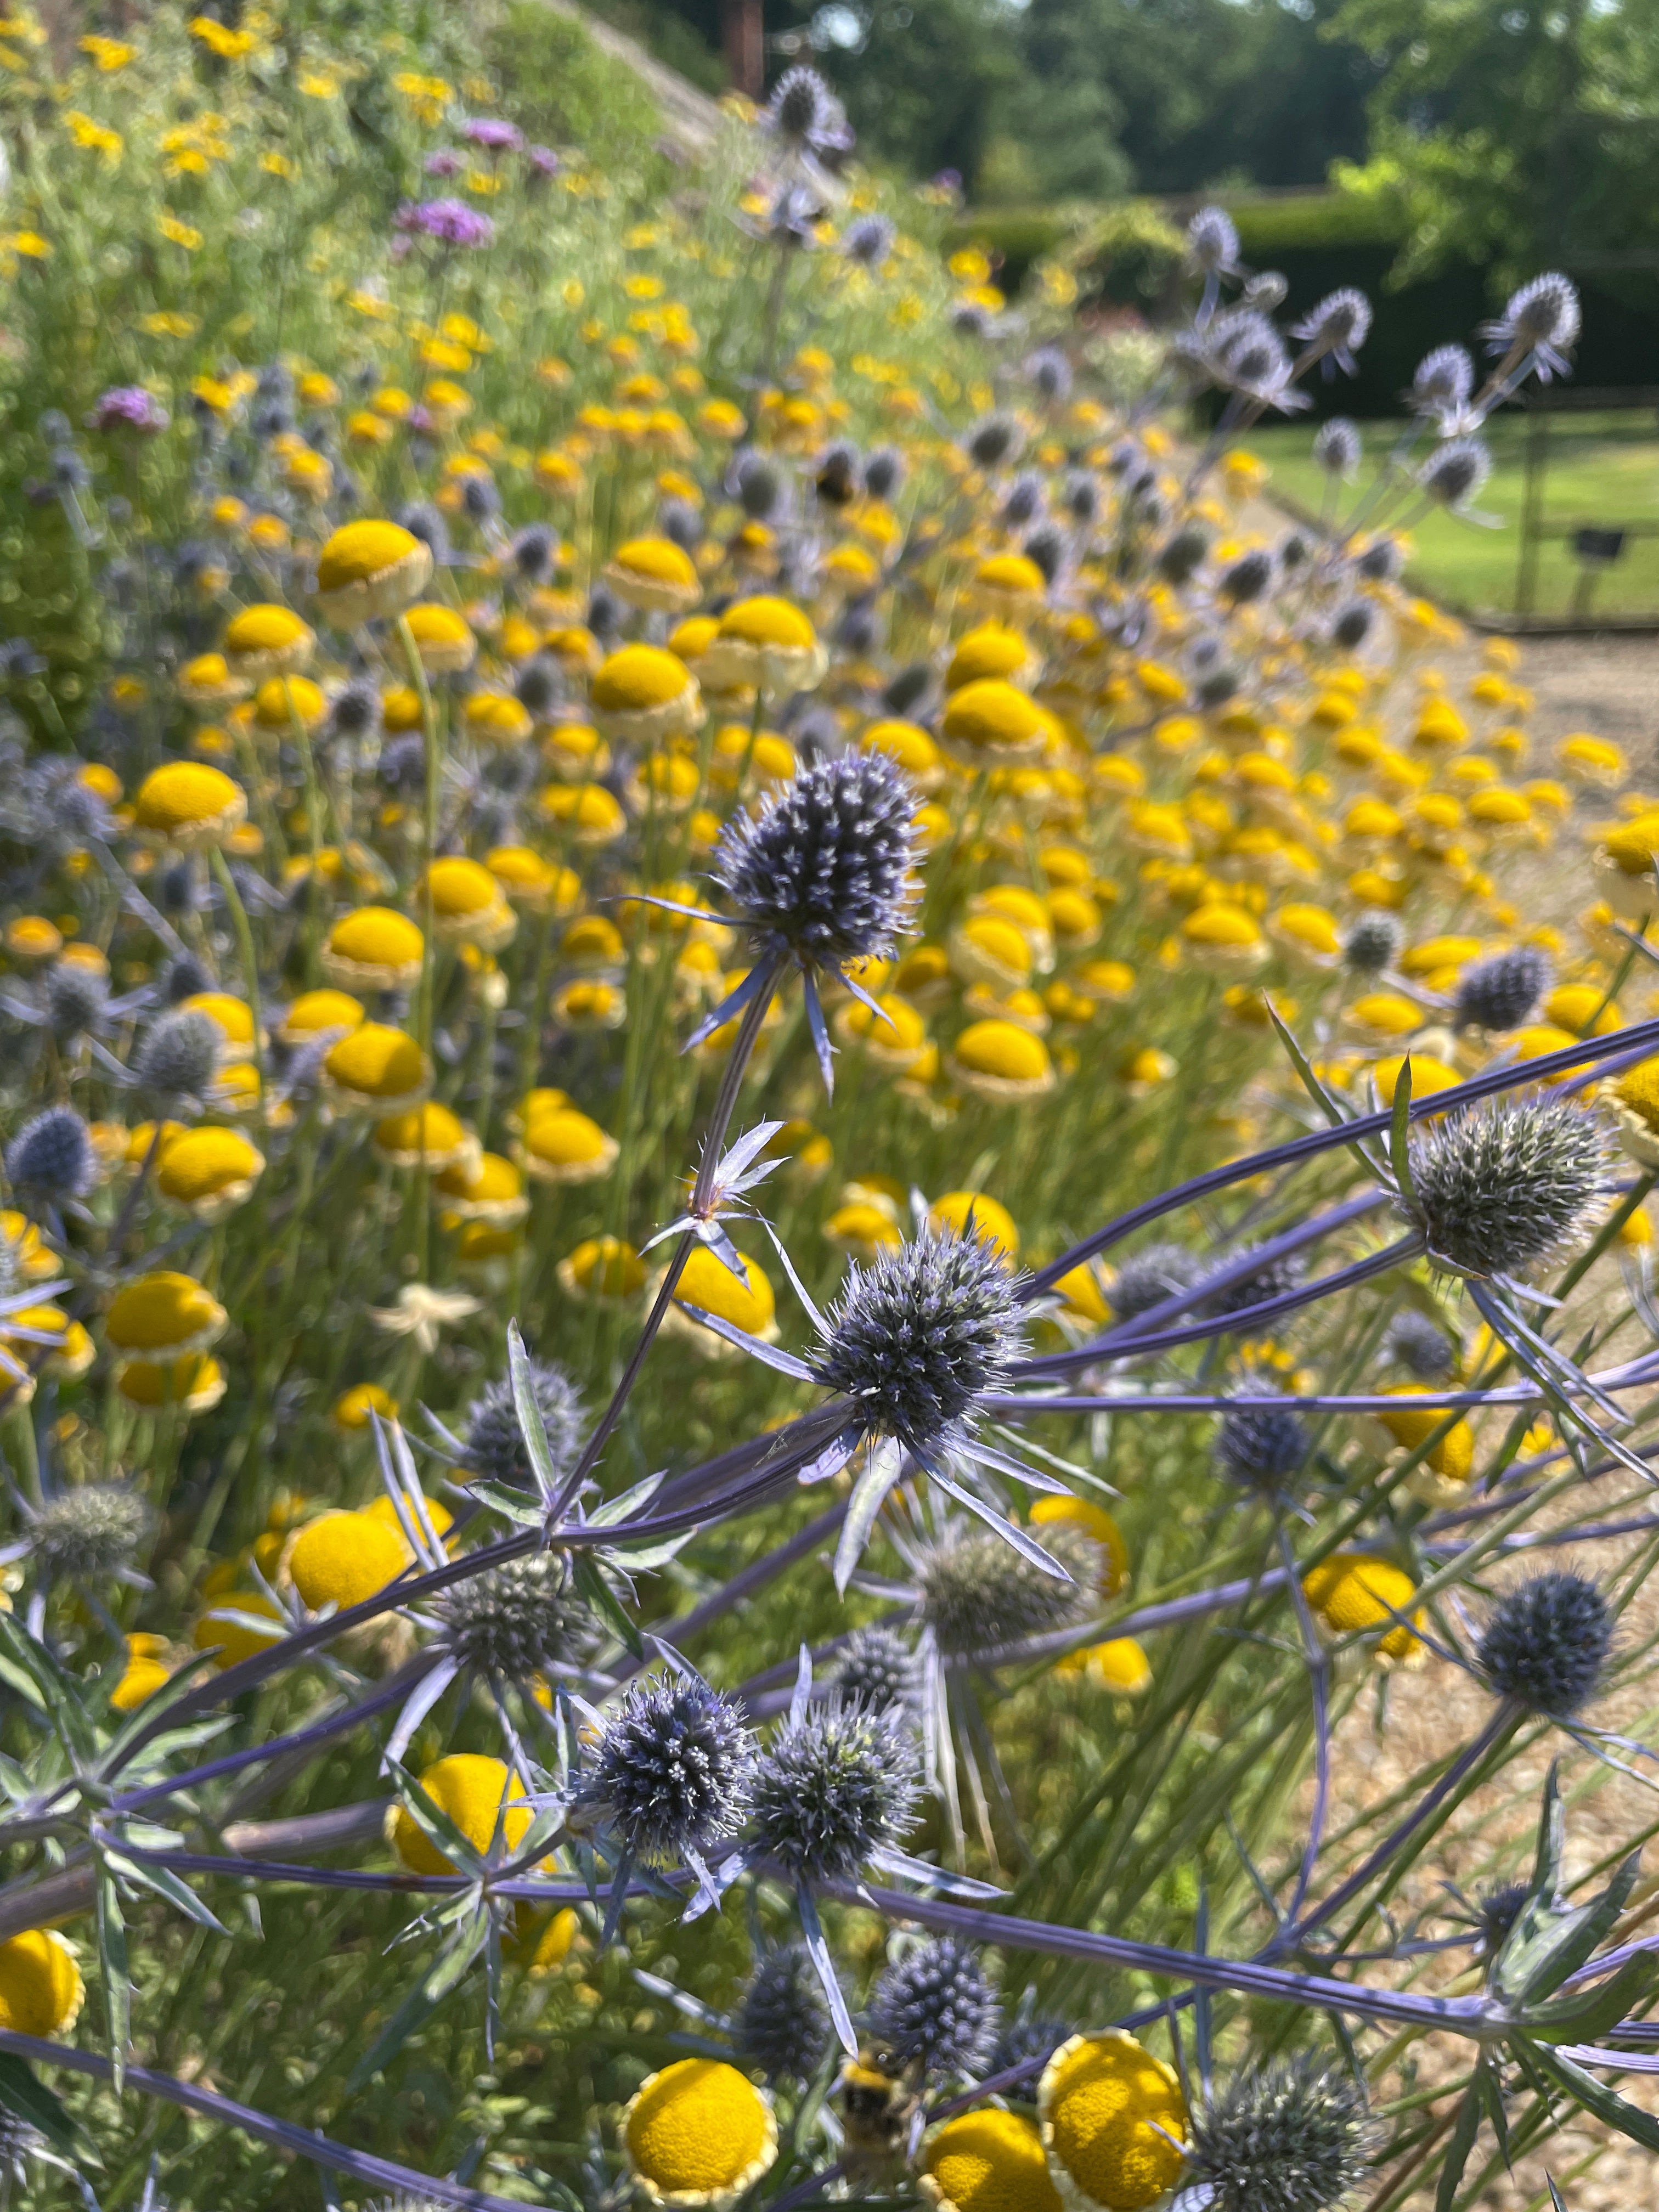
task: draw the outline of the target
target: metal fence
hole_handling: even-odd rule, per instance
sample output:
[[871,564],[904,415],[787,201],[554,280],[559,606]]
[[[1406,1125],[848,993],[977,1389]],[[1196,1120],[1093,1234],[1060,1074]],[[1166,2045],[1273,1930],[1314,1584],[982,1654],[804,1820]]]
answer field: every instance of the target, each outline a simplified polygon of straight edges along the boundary
[[[1522,488],[1512,622],[1502,625],[1534,632],[1604,629],[1659,632],[1659,386],[1589,388],[1559,386],[1539,390],[1528,399],[1522,443]],[[1552,484],[1593,446],[1605,447],[1614,435],[1651,447],[1650,477],[1628,496],[1631,510],[1574,514],[1552,494]],[[1566,580],[1550,551],[1561,546],[1570,564]],[[1616,434],[1608,432],[1609,418],[1626,418]]]

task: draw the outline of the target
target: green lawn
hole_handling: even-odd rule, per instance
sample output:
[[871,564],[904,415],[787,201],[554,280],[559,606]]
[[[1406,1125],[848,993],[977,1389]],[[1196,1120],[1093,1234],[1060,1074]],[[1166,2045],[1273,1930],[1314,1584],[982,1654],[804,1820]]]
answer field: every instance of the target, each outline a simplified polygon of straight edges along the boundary
[[[1542,513],[1546,527],[1659,526],[1659,423],[1650,411],[1553,415],[1549,420]],[[1486,434],[1495,466],[1475,507],[1502,520],[1498,529],[1434,514],[1414,525],[1412,575],[1422,588],[1461,610],[1513,613],[1516,606],[1526,444],[1532,418],[1511,413],[1495,419]],[[1628,538],[1622,556],[1600,576],[1591,605],[1597,613],[1659,616],[1659,536]],[[1303,509],[1319,513],[1324,481],[1311,459],[1312,430],[1305,424],[1260,428],[1248,439],[1249,447],[1272,468],[1273,487]],[[1539,544],[1534,613],[1558,617],[1571,611],[1582,570],[1567,540],[1547,537]],[[1377,421],[1362,425],[1367,453],[1356,484],[1345,488],[1340,512],[1347,514],[1370,487],[1376,468],[1400,436],[1401,424]],[[1391,514],[1407,511],[1391,501]]]

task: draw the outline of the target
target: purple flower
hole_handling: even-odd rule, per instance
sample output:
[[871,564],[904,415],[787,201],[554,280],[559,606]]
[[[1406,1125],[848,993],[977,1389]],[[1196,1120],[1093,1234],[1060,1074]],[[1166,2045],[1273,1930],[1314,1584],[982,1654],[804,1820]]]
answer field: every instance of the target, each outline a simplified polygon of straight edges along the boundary
[[146,436],[161,434],[169,427],[170,416],[151,393],[141,386],[112,387],[101,395],[88,420],[89,427],[106,432],[128,430]]
[[399,209],[396,220],[398,229],[416,234],[451,246],[477,246],[489,244],[494,238],[494,225],[490,218],[453,197],[416,203],[405,202]]
[[409,410],[404,418],[405,428],[410,435],[430,437],[436,434],[435,420],[426,408],[417,404]]
[[422,165],[425,174],[441,179],[449,179],[463,173],[466,166],[465,157],[454,148],[441,148],[428,155]]
[[562,167],[561,157],[555,149],[543,145],[533,145],[528,149],[527,159],[532,170],[538,178],[550,179],[557,174]]
[[471,143],[494,154],[520,151],[524,143],[522,133],[514,124],[501,118],[473,118],[463,125],[463,134]]

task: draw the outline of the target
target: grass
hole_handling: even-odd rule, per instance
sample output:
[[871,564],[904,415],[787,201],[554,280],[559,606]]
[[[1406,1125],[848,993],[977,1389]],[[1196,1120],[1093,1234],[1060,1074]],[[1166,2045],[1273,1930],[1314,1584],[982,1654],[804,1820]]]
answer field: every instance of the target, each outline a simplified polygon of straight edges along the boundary
[[[1556,416],[1549,420],[1541,513],[1545,530],[1560,534],[1586,526],[1601,527],[1659,526],[1659,425],[1647,410],[1633,410]],[[1436,514],[1413,528],[1412,578],[1422,589],[1468,612],[1515,613],[1522,554],[1520,525],[1525,494],[1525,453],[1533,419],[1512,413],[1495,419],[1486,433],[1495,466],[1475,505],[1503,521],[1499,530]],[[1604,615],[1659,617],[1659,535],[1628,539],[1621,557],[1595,580],[1590,607]],[[1312,459],[1310,429],[1300,423],[1259,430],[1248,443],[1273,471],[1273,487],[1301,508],[1320,513],[1324,482]],[[1573,611],[1583,574],[1565,534],[1545,536],[1538,544],[1534,613],[1559,618]],[[1389,453],[1404,426],[1381,422],[1364,425],[1367,457],[1358,484],[1344,495],[1345,514],[1370,489],[1376,463]]]

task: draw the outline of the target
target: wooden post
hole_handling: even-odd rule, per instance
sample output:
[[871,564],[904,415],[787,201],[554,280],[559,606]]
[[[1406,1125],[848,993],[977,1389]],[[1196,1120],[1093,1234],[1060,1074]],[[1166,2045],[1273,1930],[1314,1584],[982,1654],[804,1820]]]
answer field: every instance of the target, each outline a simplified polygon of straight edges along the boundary
[[723,50],[734,88],[757,102],[764,97],[763,0],[721,0],[721,35]]

